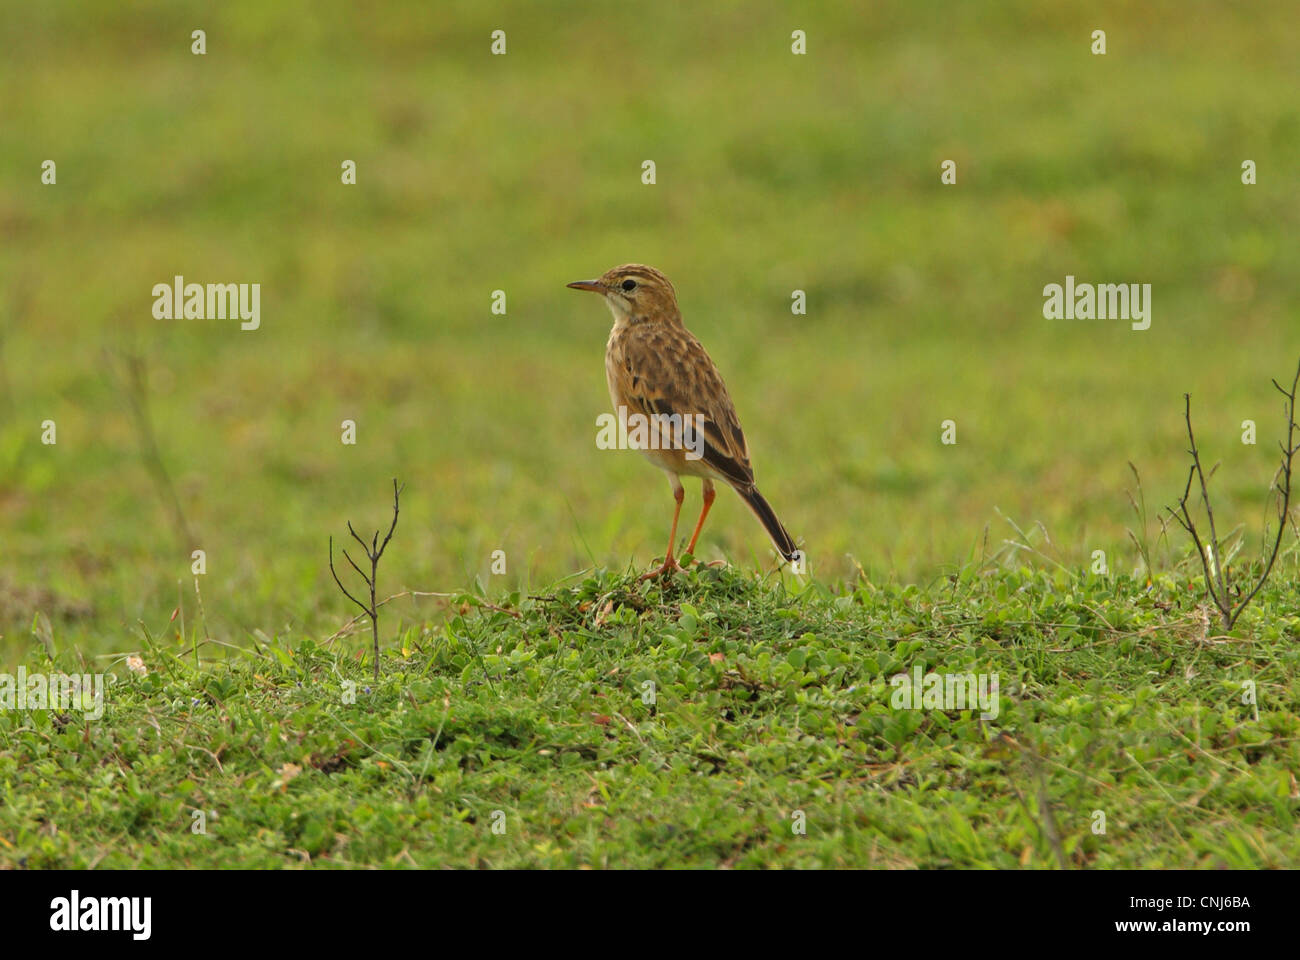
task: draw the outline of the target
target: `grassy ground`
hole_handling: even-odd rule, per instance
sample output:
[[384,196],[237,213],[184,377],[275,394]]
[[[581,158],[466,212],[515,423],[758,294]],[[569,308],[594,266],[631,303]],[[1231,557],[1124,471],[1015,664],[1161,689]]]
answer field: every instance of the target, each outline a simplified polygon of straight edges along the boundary
[[[635,21],[613,3],[398,2],[380,16],[343,1],[105,4],[56,0],[6,9],[0,67],[0,670],[43,665],[49,640],[62,666],[116,664],[108,719],[90,729],[0,712],[5,863],[296,862],[292,849],[342,862],[524,862],[1047,863],[1057,854],[1035,825],[1044,790],[1070,863],[1285,863],[1295,755],[1283,719],[1294,712],[1295,539],[1262,604],[1221,644],[1202,637],[1186,544],[1155,519],[1186,479],[1181,395],[1190,390],[1222,526],[1257,538],[1281,419],[1270,381],[1296,369],[1299,256],[1294,160],[1300,148],[1292,3],[1066,3],[663,3]],[[734,571],[602,616],[553,585],[579,570],[643,569],[662,548],[672,503],[664,479],[633,455],[596,449],[608,312],[563,285],[631,259],[655,264],[675,281],[685,316],[729,380],[765,494],[809,555],[812,576],[787,597],[745,579],[771,567],[763,534],[729,490],[720,494],[698,552]],[[386,524],[389,477],[406,482],[399,533],[380,573],[389,591],[468,592],[487,601],[556,593],[556,602],[456,617],[429,598],[385,609],[386,679],[345,710],[336,685],[365,675],[363,634],[324,643],[351,614],[326,570],[326,537]],[[946,714],[893,716],[880,694],[885,672],[918,663],[1004,670],[1008,704],[994,728]],[[153,318],[152,286],[180,274],[192,281],[262,284],[262,325]],[[1116,321],[1045,321],[1042,288],[1065,279],[1153,284],[1151,329]],[[202,846],[177,831],[197,800],[222,814]],[[640,710],[629,677],[661,678],[657,714]],[[1267,692],[1249,723],[1232,685],[1250,677]],[[499,807],[512,826],[495,840],[464,819]],[[1099,840],[1077,818],[1110,802],[1111,833]],[[1059,570],[1084,571],[1102,550],[1111,574],[1055,584]],[[811,813],[807,838],[780,834],[794,803]],[[205,550],[201,621],[190,564],[193,549]],[[141,682],[120,664],[140,652],[153,672]],[[198,670],[179,649],[209,635]],[[808,55],[790,55],[791,30],[807,31]],[[128,356],[145,372],[142,393],[129,389]],[[489,55],[494,29],[507,31],[508,55]],[[627,592],[606,576],[582,595]],[[808,314],[790,314],[793,290],[807,291]],[[342,161],[357,162],[357,185],[340,184]],[[1107,30],[1107,55],[1090,54],[1095,29]],[[340,443],[342,420],[357,422],[357,444]],[[946,159],[957,161],[957,185],[939,183]],[[206,55],[189,52],[196,28],[207,30]],[[1257,164],[1258,184],[1241,184],[1242,160]],[[1240,442],[1245,419],[1258,423],[1258,444]]]
[[[199,668],[171,636],[146,647],[147,678],[116,665],[103,720],[86,725],[76,715],[0,713],[0,866],[465,866],[1282,867],[1298,862],[1296,769],[1300,769],[1300,604],[1290,591],[1267,589],[1235,638],[1216,635],[1187,585],[1163,577],[1148,588],[1128,579],[987,565],[924,589],[863,584],[840,593],[703,567],[660,587],[607,573],[578,576],[537,598],[450,597],[452,617],[436,628],[406,630],[385,658],[381,682],[340,642],[258,647],[226,662]],[[890,676],[915,670],[998,676],[1000,709],[988,724],[972,710],[896,710]],[[1242,701],[1246,681],[1254,683],[1256,706]]]
[[[631,259],[654,263],[676,281],[687,321],[712,351],[734,393],[763,489],[822,577],[928,578],[967,560],[1001,510],[1021,523],[1043,522],[1067,557],[1083,563],[1096,548],[1137,569],[1125,532],[1133,460],[1155,507],[1172,501],[1182,482],[1181,394],[1193,391],[1208,457],[1220,460],[1224,516],[1254,523],[1262,513],[1277,405],[1267,381],[1294,368],[1300,221],[1291,162],[1300,148],[1292,35],[1265,27],[1291,7],[1162,4],[804,5],[661,5],[652,28],[634,32],[609,5],[408,4],[379,19],[343,3],[95,6],[59,2],[20,6],[0,41],[5,147],[0,156],[0,580],[0,649],[12,664],[25,646],[34,590],[69,640],[91,650],[118,650],[137,619],[170,610],[196,544],[208,552],[207,613],[224,639],[240,642],[254,630],[315,638],[334,630],[340,611],[322,561],[326,535],[383,510],[387,477],[406,480],[406,551],[390,558],[390,577],[419,589],[456,589],[490,572],[492,550],[507,552],[506,590],[547,583],[585,566],[618,567],[661,551],[671,502],[664,479],[635,458],[595,448],[596,417],[607,409],[602,360],[608,312],[562,284]],[[151,287],[179,273],[193,280],[262,283],[263,329],[249,334],[226,322],[153,320]],[[1041,289],[1065,278],[1153,283],[1153,326],[1043,320]],[[180,537],[145,464],[114,356],[143,357],[157,441],[194,536]],[[721,496],[701,556],[765,559],[767,547],[742,504]],[[795,19],[811,36],[806,57],[788,52]],[[1110,31],[1106,57],[1088,52],[1100,18]],[[489,33],[506,28],[509,54],[489,56]],[[1258,446],[1238,442],[1244,418],[1261,424]],[[208,28],[207,56],[189,53],[196,24]],[[959,162],[957,186],[939,184],[943,158]],[[358,161],[357,186],[339,184],[342,159]],[[791,290],[808,291],[808,315],[790,315]],[[39,184],[41,161],[58,161],[58,185]],[[1239,183],[1243,158],[1258,163],[1258,185]],[[58,422],[58,446],[39,443],[44,419]],[[358,422],[357,446],[339,443],[344,418]],[[940,444],[941,421],[957,420],[957,445]],[[657,160],[658,184],[641,185],[642,160]],[[494,289],[507,291],[507,315],[489,313]]]

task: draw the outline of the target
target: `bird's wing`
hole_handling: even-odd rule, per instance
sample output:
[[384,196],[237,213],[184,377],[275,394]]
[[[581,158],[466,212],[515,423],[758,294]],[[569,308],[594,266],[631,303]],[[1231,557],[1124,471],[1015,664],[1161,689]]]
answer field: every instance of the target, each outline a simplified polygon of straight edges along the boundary
[[631,411],[649,417],[655,414],[686,417],[700,416],[703,436],[702,461],[732,484],[747,487],[754,481],[746,440],[727,389],[716,367],[700,342],[681,326],[655,328],[627,337],[623,360],[612,372],[619,378],[618,390]]

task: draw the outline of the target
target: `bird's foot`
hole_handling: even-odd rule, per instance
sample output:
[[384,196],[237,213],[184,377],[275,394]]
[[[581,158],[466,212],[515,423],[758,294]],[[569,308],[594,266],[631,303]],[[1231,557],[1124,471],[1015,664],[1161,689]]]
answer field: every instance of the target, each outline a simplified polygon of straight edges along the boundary
[[659,577],[667,573],[680,571],[683,569],[678,563],[676,559],[670,555],[665,560],[663,565],[648,572],[642,575],[638,578],[638,582]]

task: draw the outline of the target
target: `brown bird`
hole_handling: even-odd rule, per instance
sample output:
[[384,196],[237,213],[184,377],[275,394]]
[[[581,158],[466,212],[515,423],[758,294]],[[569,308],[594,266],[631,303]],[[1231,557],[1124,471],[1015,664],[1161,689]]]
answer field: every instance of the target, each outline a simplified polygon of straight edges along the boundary
[[629,446],[639,449],[656,465],[667,472],[676,503],[665,562],[642,579],[679,569],[673,553],[678,521],[684,497],[681,475],[702,477],[703,507],[686,552],[692,554],[715,495],[713,480],[729,483],[756,515],[784,560],[800,565],[803,555],[756,486],[747,444],[725,384],[702,344],[684,326],[672,283],[659,271],[639,263],[614,267],[598,279],[568,283],[568,287],[602,294],[615,319],[606,349],[606,379],[621,429],[626,432]]

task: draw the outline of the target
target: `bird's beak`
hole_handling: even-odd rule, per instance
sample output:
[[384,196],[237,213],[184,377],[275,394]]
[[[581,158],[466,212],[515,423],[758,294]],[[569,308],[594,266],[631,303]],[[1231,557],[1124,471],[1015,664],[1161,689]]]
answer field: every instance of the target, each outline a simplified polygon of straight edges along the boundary
[[577,281],[569,283],[566,286],[573,289],[582,290],[593,292],[604,293],[604,286],[597,280],[587,280],[583,281]]

